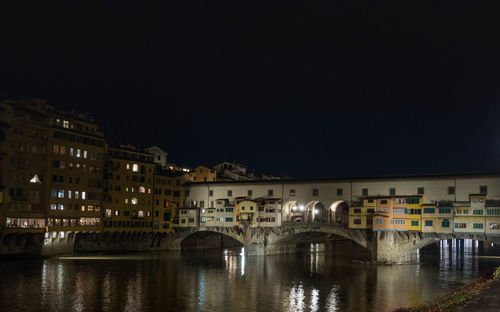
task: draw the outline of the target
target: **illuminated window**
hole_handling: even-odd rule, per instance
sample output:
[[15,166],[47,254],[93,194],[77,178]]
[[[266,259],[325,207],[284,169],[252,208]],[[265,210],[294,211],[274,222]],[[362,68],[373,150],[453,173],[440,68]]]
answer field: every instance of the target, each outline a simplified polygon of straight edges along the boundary
[[74,156],[74,148],[71,147],[69,150],[69,154],[70,156]]
[[86,160],[87,156],[87,150],[84,150],[83,153],[83,158],[85,158]]
[[152,189],[148,188],[148,194],[151,194],[151,190]]
[[63,127],[65,128],[69,128],[69,121],[65,120],[63,120]]
[[64,205],[62,204],[57,204],[57,210],[64,210]]
[[75,199],[79,199],[79,191],[75,191]]
[[66,150],[65,146],[60,146],[60,153],[61,155],[65,155],[66,151]]
[[59,145],[53,145],[53,153],[55,154],[59,154]]
[[68,198],[71,199],[72,197],[72,191],[70,190],[68,190]]
[[128,204],[128,198],[125,198],[125,204]]
[[81,197],[84,201],[86,198],[86,193],[87,192],[83,191],[81,193],[82,196]]
[[132,206],[133,205],[137,205],[138,203],[138,202],[137,198],[132,198],[131,201]]
[[57,205],[56,204],[52,204],[50,205],[51,209],[52,210],[56,210],[57,209]]
[[115,210],[115,216],[119,216],[119,211],[117,210]]
[[111,218],[112,216],[112,210],[110,209],[106,209],[105,211],[105,215],[107,218]]
[[130,164],[127,163],[126,165],[126,169],[130,169]]
[[78,149],[76,151],[76,157],[79,158],[81,157],[81,151],[82,150]]
[[64,190],[58,190],[58,196],[56,197],[60,198],[64,198]]
[[143,218],[144,216],[144,212],[141,210],[138,211],[138,216],[139,218]]
[[82,205],[81,207],[81,211],[85,211],[85,205]]
[[94,206],[92,205],[88,205],[87,207],[87,211],[94,211]]
[[145,188],[142,186],[139,187],[139,192],[141,193],[145,193]]
[[133,172],[138,172],[139,168],[138,164],[133,164],[132,169]]

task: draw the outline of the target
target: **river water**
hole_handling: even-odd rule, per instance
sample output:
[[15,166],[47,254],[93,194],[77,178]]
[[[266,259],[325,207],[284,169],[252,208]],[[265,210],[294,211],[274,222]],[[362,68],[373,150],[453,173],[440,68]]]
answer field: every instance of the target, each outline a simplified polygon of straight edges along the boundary
[[441,246],[433,245],[419,251],[419,263],[395,266],[355,264],[351,260],[352,253],[358,256],[364,252],[348,241],[338,241],[333,244],[307,244],[301,254],[262,257],[256,256],[243,256],[241,248],[211,251],[142,253],[123,255],[85,255],[36,260],[0,261],[0,301],[1,311],[225,311],[389,311],[402,306],[415,305],[433,300],[444,293],[489,271],[500,264],[500,248],[487,246],[471,241],[442,242]]

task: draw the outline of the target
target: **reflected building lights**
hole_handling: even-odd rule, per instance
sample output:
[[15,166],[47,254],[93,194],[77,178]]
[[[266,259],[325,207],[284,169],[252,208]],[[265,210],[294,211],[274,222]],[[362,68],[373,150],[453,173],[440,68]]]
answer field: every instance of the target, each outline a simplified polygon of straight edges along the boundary
[[241,252],[239,255],[241,256],[241,275],[243,276],[245,273],[245,251],[244,247],[242,247]]
[[337,296],[337,287],[333,287],[331,290],[327,299],[326,306],[326,311],[333,312],[337,311],[338,309],[337,307],[338,303]]
[[304,299],[305,301],[305,297],[304,290],[302,284],[297,287],[295,286],[290,290],[288,311],[291,312],[299,312],[304,311],[305,306]]
[[310,308],[311,312],[315,312],[319,311],[319,290],[315,289],[312,289],[311,292],[311,303]]

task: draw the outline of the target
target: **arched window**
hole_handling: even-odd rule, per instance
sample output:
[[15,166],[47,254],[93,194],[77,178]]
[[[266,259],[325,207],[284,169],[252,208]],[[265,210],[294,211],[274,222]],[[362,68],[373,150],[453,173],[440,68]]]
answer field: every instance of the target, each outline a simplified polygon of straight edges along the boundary
[[132,198],[131,201],[132,206],[133,205],[137,205],[138,203],[138,199],[136,198]]
[[145,193],[145,187],[141,186],[139,188],[139,192],[141,193]]

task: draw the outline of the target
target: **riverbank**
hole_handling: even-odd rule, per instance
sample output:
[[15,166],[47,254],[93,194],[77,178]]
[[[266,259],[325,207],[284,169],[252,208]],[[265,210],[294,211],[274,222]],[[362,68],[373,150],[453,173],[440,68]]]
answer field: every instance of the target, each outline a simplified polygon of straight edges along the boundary
[[434,302],[414,307],[397,309],[393,312],[432,312],[437,311],[441,312],[470,311],[499,311],[500,309],[500,285],[500,266],[493,271],[488,273],[478,278],[471,282],[452,290],[444,296]]

